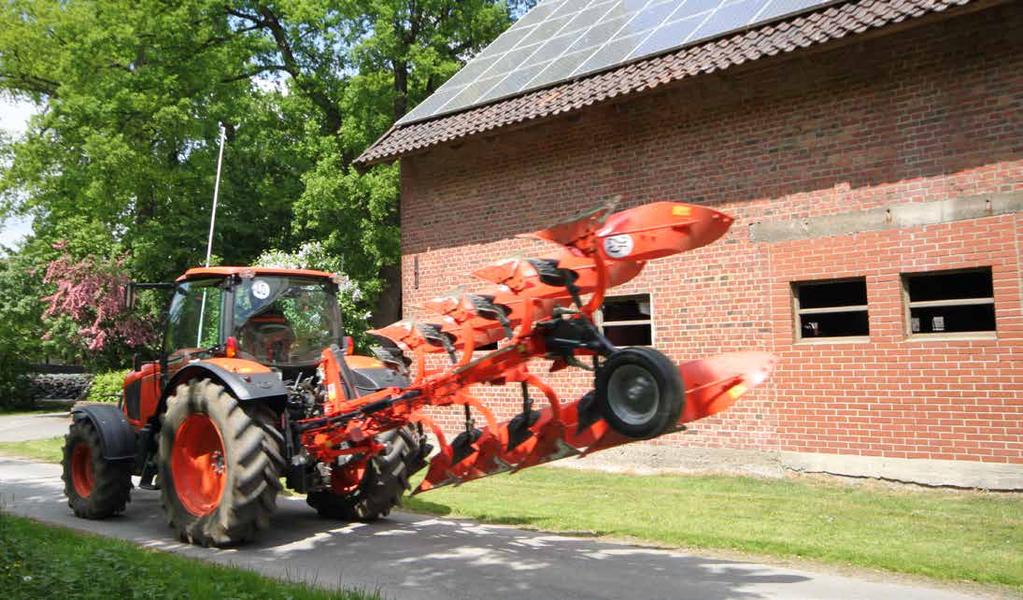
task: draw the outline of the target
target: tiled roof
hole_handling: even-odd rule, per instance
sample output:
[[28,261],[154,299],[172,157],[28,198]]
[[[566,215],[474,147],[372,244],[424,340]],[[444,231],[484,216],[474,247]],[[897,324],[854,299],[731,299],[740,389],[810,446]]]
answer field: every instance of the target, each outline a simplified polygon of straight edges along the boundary
[[806,14],[658,56],[623,65],[612,70],[430,120],[393,127],[358,157],[355,162],[365,165],[392,160],[402,155],[442,143],[526,121],[569,112],[612,98],[646,90],[691,76],[725,69],[731,66],[823,43],[969,3],[972,0],[860,0],[834,5]]

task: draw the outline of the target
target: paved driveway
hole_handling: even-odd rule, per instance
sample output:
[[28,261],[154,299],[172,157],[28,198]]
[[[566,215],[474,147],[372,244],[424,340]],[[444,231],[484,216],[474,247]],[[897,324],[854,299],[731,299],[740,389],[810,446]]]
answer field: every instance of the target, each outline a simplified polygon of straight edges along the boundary
[[65,412],[58,413],[33,413],[17,415],[0,415],[0,442],[11,442],[50,438],[66,434],[70,423],[69,413]]
[[400,513],[375,524],[339,524],[319,519],[299,498],[281,498],[270,530],[257,543],[226,550],[196,548],[174,542],[159,510],[159,493],[136,490],[125,514],[102,522],[74,519],[62,497],[58,466],[0,458],[0,498],[12,512],[49,522],[129,540],[142,545],[254,570],[269,575],[333,586],[353,586],[380,591],[385,597],[403,599],[611,599],[838,599],[959,600],[971,597],[954,591],[807,571],[588,539],[526,531],[510,527],[483,525],[471,521],[436,518]]

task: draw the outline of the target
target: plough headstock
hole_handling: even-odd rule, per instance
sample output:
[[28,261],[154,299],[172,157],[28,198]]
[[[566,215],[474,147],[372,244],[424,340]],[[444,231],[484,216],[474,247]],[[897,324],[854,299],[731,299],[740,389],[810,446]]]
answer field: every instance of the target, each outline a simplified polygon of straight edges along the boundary
[[[657,202],[613,213],[608,205],[528,236],[560,244],[560,250],[538,258],[514,258],[498,261],[475,271],[475,276],[493,285],[475,294],[458,290],[431,299],[422,306],[433,315],[422,322],[402,321],[370,332],[413,354],[415,375],[412,385],[331,402],[325,416],[298,422],[307,451],[329,465],[340,455],[370,456],[377,451],[374,435],[411,423],[431,429],[439,447],[417,492],[502,472],[518,470],[573,455],[581,456],[610,447],[680,430],[684,424],[720,412],[766,378],[773,364],[770,354],[739,353],[675,364],[653,348],[616,348],[592,321],[607,289],[636,278],[646,262],[704,246],[723,236],[734,219],[707,207],[671,202]],[[552,370],[573,366],[593,372],[593,390],[580,398],[563,403],[553,388],[528,369],[529,360],[541,357],[554,359]],[[501,423],[470,391],[475,384],[509,385],[520,385],[523,410],[512,419]],[[463,406],[467,428],[449,443],[442,430],[422,410],[428,406]],[[426,354],[447,354],[451,364],[445,368],[427,369]],[[498,348],[478,356],[476,349],[497,342]],[[473,411],[484,417],[480,428],[472,418]],[[360,467],[357,460],[337,470]],[[534,396],[546,405],[536,410]],[[325,358],[324,369],[336,368]]]

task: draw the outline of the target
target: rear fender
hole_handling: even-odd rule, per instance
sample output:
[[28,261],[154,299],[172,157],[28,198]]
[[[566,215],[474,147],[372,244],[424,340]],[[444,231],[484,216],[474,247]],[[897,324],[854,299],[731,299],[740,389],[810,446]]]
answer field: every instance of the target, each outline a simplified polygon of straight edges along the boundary
[[89,404],[72,407],[72,418],[77,422],[84,420],[89,420],[98,432],[101,442],[103,459],[112,462],[134,460],[137,452],[137,436],[135,431],[131,426],[120,409],[115,404]]
[[197,379],[206,379],[222,384],[240,403],[255,402],[265,402],[278,409],[284,406],[287,395],[287,391],[279,375],[259,363],[240,359],[214,359],[192,363],[179,370],[168,383],[164,390],[160,403],[160,414],[165,409],[167,399],[180,384]]

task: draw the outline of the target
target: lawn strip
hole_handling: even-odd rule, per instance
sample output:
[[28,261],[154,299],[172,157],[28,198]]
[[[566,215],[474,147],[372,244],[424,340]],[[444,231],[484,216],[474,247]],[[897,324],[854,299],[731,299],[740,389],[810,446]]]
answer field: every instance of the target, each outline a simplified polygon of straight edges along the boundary
[[633,476],[549,468],[542,468],[438,490],[405,500],[405,507],[414,511],[471,518],[490,523],[516,525],[557,532],[589,532],[598,535],[639,540],[678,547],[718,549],[921,575],[941,580],[992,584],[1023,592],[1023,500],[1019,495],[938,490],[894,489],[878,485],[851,485],[808,478],[770,479],[722,475],[681,475]]
[[301,600],[371,600],[379,596],[356,591],[329,591],[298,582],[281,581],[236,568],[212,564],[164,552],[140,548],[130,543],[42,524],[32,520],[0,512],[0,589],[5,590],[5,598],[96,598],[230,598],[238,600],[273,598]]

